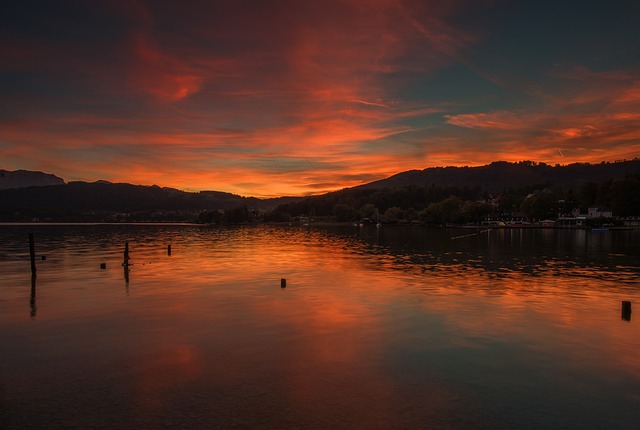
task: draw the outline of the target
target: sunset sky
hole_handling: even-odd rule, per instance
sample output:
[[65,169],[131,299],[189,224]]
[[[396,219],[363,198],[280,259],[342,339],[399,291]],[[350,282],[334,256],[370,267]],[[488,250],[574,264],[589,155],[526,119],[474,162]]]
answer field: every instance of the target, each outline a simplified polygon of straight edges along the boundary
[[480,165],[499,160],[532,160],[555,164],[609,161],[640,156],[640,1],[605,1],[255,0],[163,1],[27,1],[3,4],[0,28],[0,169],[42,170],[68,180],[104,180],[173,187],[189,191],[216,190],[261,197],[316,194],[376,180],[405,170],[448,165]]

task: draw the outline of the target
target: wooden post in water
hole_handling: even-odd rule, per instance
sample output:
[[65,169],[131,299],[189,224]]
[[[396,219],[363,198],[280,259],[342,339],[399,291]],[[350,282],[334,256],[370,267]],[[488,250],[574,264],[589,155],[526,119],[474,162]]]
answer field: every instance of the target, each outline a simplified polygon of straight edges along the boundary
[[285,278],[281,278],[281,288],[286,288],[286,280]]
[[125,242],[124,256],[124,260],[122,264],[124,271],[125,284],[127,292],[128,294],[129,282],[129,258],[130,260],[128,242],[129,241]]
[[126,243],[125,241],[124,258],[123,265],[125,265],[125,266],[129,264],[129,249],[128,240]]
[[622,304],[621,319],[625,321],[631,321],[631,314],[632,310],[630,301],[622,301]]
[[167,248],[167,255],[170,256],[171,256],[171,244],[169,244]]
[[34,274],[31,278],[31,284],[30,305],[30,314],[31,318],[35,318],[37,313],[36,296],[36,277]]
[[31,270],[32,276],[35,277],[36,275],[35,251],[35,249],[34,238],[33,233],[29,233],[29,248],[30,252]]

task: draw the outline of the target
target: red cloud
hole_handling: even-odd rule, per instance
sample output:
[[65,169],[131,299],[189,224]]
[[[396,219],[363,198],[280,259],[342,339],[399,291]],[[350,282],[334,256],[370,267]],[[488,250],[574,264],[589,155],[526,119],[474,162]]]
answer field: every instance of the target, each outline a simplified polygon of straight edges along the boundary
[[[549,73],[548,81],[534,85],[521,77],[474,67],[467,51],[484,40],[483,32],[454,25],[452,17],[474,5],[456,2],[378,0],[364,3],[358,0],[334,0],[323,2],[288,1],[238,2],[136,2],[101,4],[105,16],[118,22],[109,38],[102,34],[94,42],[10,38],[12,47],[0,46],[10,63],[2,69],[36,72],[43,82],[61,85],[55,92],[38,80],[28,81],[36,89],[6,97],[9,115],[0,120],[0,156],[6,168],[31,168],[54,172],[68,179],[105,179],[192,189],[219,189],[247,195],[269,195],[319,193],[387,176],[399,171],[436,165],[481,164],[499,159],[515,161],[525,158],[548,162],[591,161],[638,156],[639,146],[640,85],[631,73],[621,71],[595,72],[580,66],[564,66]],[[435,105],[416,91],[415,101],[404,100],[397,94],[409,94],[414,75],[426,80],[432,72],[450,64],[461,64],[490,81],[535,98],[536,108],[524,103],[516,109],[495,109],[471,112],[469,106]]]
[[149,36],[144,34],[137,34],[134,39],[133,48],[134,57],[129,80],[136,90],[141,90],[161,100],[172,101],[180,100],[199,91],[204,80],[187,63],[176,56],[161,50],[152,43]]
[[640,109],[640,82],[634,80],[630,74],[621,71],[609,72],[593,72],[584,67],[574,66],[567,72],[554,72],[552,76],[564,82],[571,81],[579,85],[566,85],[565,89],[546,98],[546,106],[536,112],[518,111],[498,111],[453,115],[444,115],[448,124],[485,132],[482,136],[476,135],[476,144],[480,140],[487,142],[486,148],[491,150],[489,159],[484,155],[475,158],[483,162],[498,158],[510,161],[526,158],[553,163],[565,163],[569,160],[576,161],[598,162],[606,159],[635,158],[640,151],[640,125],[638,113]]

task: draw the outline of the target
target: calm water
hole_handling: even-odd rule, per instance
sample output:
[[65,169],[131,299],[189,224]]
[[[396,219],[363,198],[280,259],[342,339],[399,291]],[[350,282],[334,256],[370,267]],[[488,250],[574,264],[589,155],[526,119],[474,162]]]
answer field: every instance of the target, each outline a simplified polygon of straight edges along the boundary
[[[507,230],[452,240],[470,231],[411,228],[341,228],[254,227],[225,229],[196,226],[0,226],[0,425],[3,429],[58,428],[146,429],[150,428],[407,429],[553,429],[640,428],[640,231],[608,231]],[[31,282],[27,233],[35,234],[38,270],[36,284]],[[126,274],[122,264],[125,240],[129,243],[132,264]],[[622,301],[632,301],[633,314],[622,316]],[[287,278],[286,289],[280,289],[280,278]]]

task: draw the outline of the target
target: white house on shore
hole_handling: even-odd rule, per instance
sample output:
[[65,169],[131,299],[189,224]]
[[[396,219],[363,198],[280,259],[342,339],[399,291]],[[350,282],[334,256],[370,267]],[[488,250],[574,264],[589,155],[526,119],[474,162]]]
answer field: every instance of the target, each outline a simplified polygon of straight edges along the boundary
[[612,211],[598,207],[589,207],[588,210],[587,217],[588,219],[599,218],[612,218],[613,216]]
[[581,214],[579,208],[574,208],[570,214],[559,214],[557,225],[563,227],[587,227],[587,219],[604,218],[613,218],[613,214],[611,210],[600,208],[602,207],[589,207],[586,214]]

